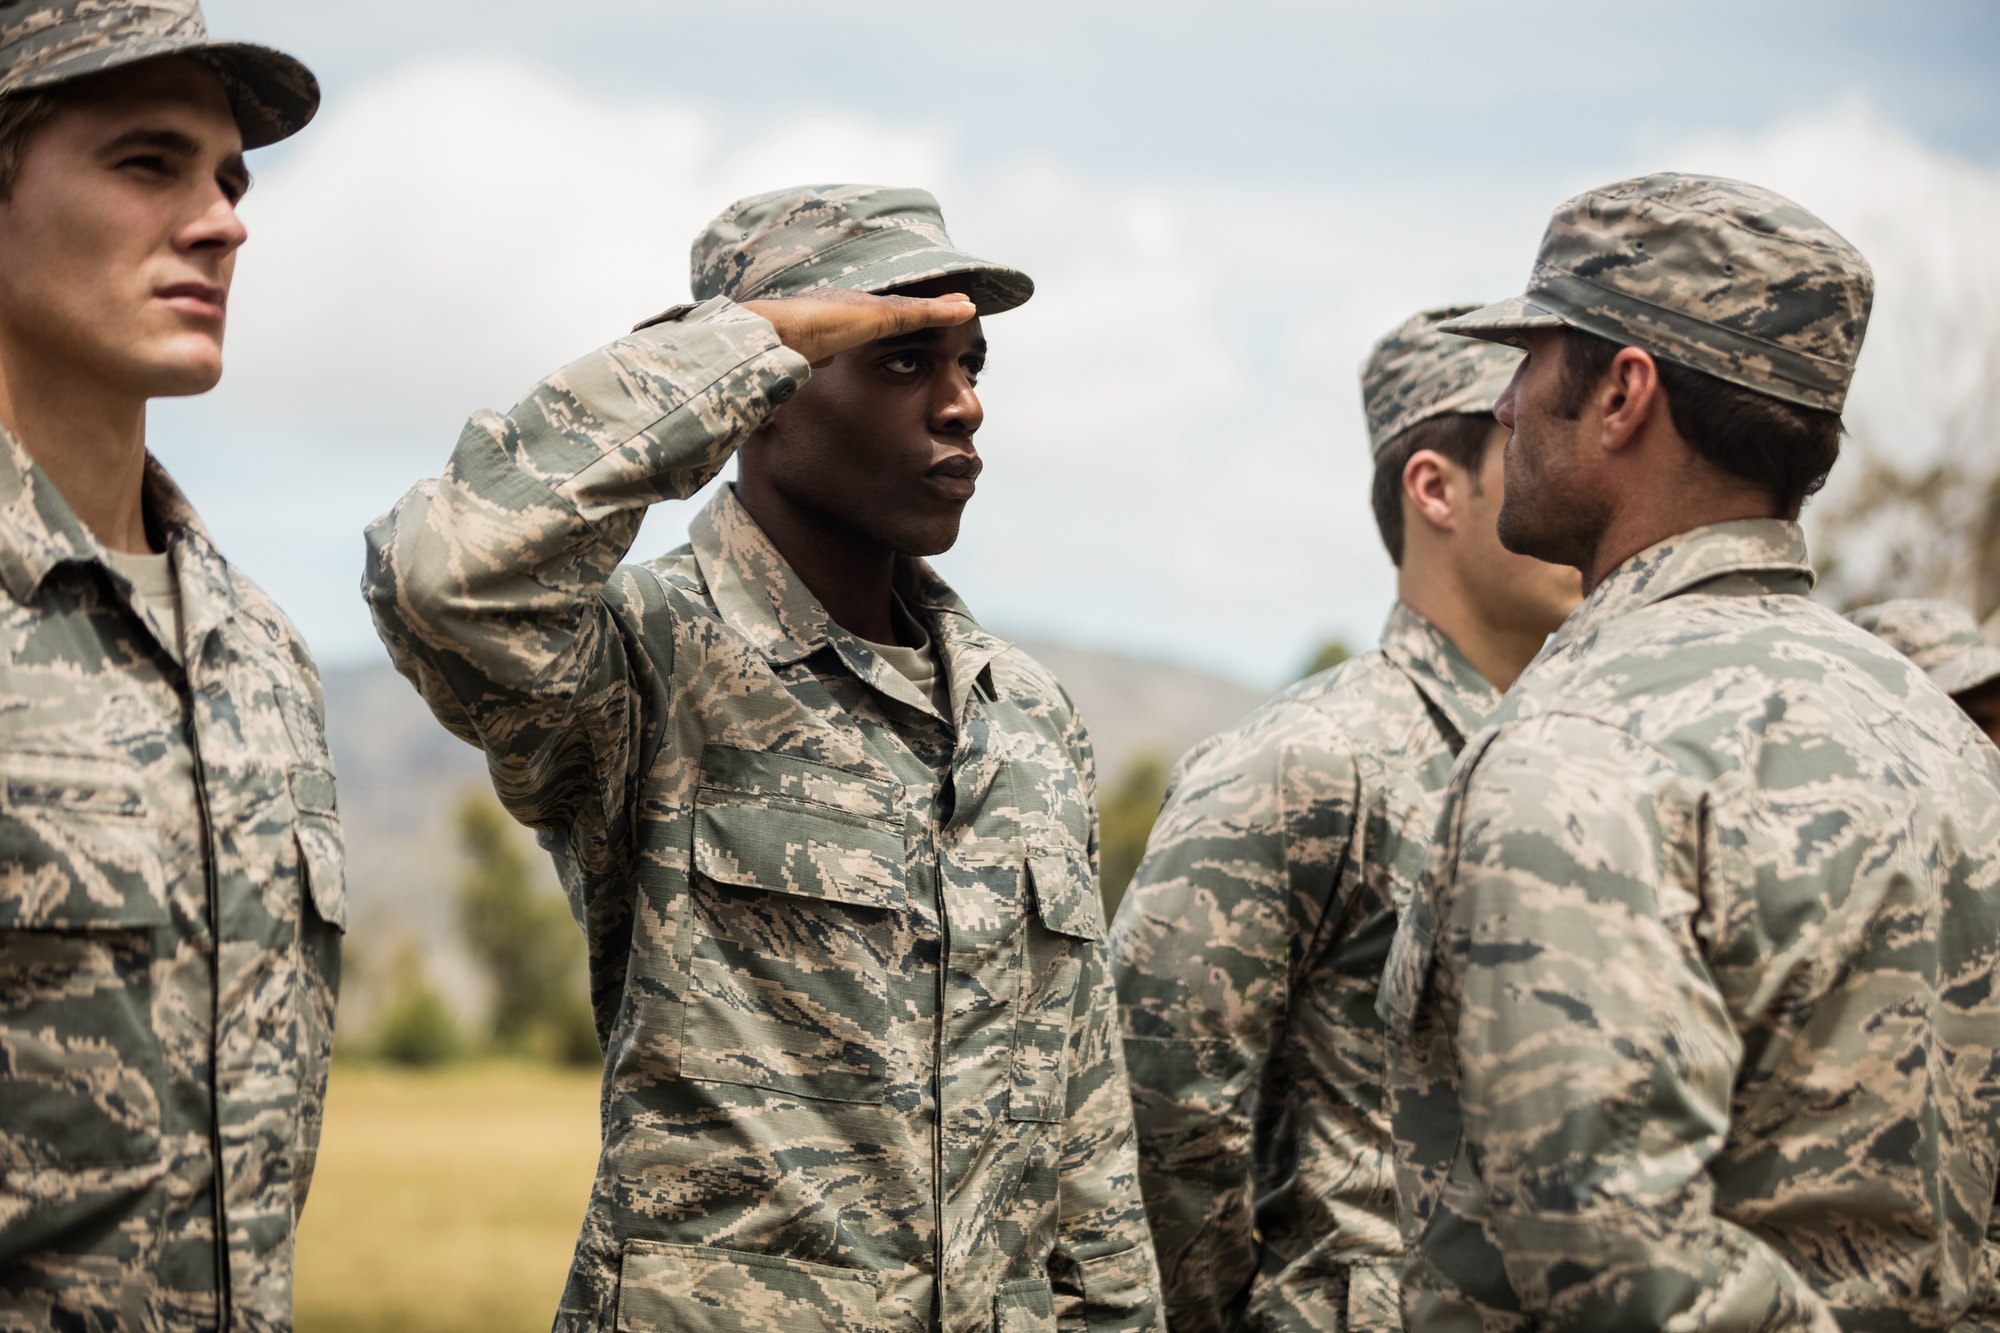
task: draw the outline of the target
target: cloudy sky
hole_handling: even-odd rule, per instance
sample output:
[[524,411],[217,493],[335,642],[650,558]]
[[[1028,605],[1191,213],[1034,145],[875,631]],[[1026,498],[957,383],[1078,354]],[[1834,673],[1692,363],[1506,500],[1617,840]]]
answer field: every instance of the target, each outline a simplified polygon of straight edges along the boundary
[[[686,294],[686,243],[731,198],[809,179],[921,184],[939,196],[957,241],[1036,277],[1035,301],[988,324],[986,472],[960,544],[939,565],[995,629],[1203,664],[1261,685],[1283,680],[1324,636],[1371,644],[1393,589],[1372,525],[1355,368],[1372,339],[1420,306],[1517,292],[1551,207],[1587,186],[1662,168],[1739,175],[1790,193],[1857,242],[1877,268],[1879,304],[1848,419],[1858,436],[1921,461],[1993,363],[2000,299],[2000,7],[1989,0],[1730,0],[1641,8],[1551,0],[1237,0],[1229,5],[1096,0],[868,9],[858,20],[834,5],[520,0],[207,0],[211,28],[293,50],[322,75],[327,104],[295,142],[258,154],[222,388],[156,410],[152,439],[234,557],[288,607],[327,665],[380,655],[357,594],[362,526],[418,477],[436,473],[470,409],[507,406],[541,375]],[[671,506],[648,522],[641,555],[679,543],[688,508]]]

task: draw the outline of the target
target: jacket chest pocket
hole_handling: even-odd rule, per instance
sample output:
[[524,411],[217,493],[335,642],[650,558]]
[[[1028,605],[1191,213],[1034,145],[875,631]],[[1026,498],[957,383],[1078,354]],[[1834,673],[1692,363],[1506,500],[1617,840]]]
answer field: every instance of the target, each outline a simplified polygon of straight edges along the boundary
[[[769,1089],[820,1099],[869,1103],[883,1101],[892,1075],[891,979],[906,970],[908,926],[904,919],[906,848],[896,785],[820,768],[816,800],[790,795],[797,785],[747,789],[704,786],[698,795],[694,821],[690,899],[692,925],[681,1061],[683,1077]],[[817,767],[766,755],[767,763]]]
[[1102,937],[1101,913],[1087,869],[1065,853],[1031,854],[1025,863],[1026,882],[1032,901],[1023,948],[1008,1107],[1010,1120],[1057,1122],[1064,1118],[1069,1038],[1085,956]]
[[[43,1169],[145,1162],[158,1153],[162,1051],[152,1023],[153,971],[158,939],[170,923],[157,833],[133,778],[107,771],[107,763],[48,756],[43,764],[17,754],[0,763],[0,1156],[12,1164]],[[0,1226],[0,1250],[10,1249],[9,1226]]]

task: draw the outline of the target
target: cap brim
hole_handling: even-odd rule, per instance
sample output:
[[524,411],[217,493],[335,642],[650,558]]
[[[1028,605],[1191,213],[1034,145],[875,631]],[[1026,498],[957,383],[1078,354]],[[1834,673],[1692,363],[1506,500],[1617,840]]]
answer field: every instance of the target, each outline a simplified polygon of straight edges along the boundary
[[957,252],[931,249],[870,264],[822,284],[881,294],[940,278],[963,278],[962,286],[982,317],[1008,311],[1026,303],[1033,295],[1034,283],[1025,273]]
[[94,48],[56,61],[6,86],[7,92],[49,88],[153,60],[179,56],[191,58],[206,66],[222,82],[246,150],[263,147],[291,136],[312,120],[320,104],[318,80],[302,62],[278,50],[250,44],[196,38],[131,41]]
[[1488,305],[1437,325],[1440,331],[1485,341],[1520,346],[1522,333],[1530,330],[1563,327],[1570,322],[1562,316],[1536,303],[1527,296],[1519,296]]
[[318,80],[302,62],[276,49],[243,43],[212,42],[188,49],[186,53],[210,67],[225,84],[246,150],[264,147],[294,135],[313,119],[321,102]]

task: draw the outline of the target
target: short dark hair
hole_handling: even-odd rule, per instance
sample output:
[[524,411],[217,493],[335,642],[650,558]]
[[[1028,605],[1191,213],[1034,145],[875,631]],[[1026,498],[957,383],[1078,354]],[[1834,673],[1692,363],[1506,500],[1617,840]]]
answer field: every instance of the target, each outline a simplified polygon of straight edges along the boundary
[[1418,422],[1390,440],[1376,458],[1370,498],[1380,535],[1393,563],[1400,568],[1405,538],[1402,477],[1409,460],[1420,451],[1431,450],[1471,473],[1474,492],[1479,493],[1479,476],[1496,418],[1489,414],[1449,413]]
[[[1707,463],[1766,492],[1782,516],[1794,519],[1806,500],[1821,489],[1838,456],[1843,425],[1838,413],[1796,405],[1698,371],[1655,357],[1658,375],[1676,431]],[[1560,416],[1575,420],[1591,392],[1608,372],[1622,344],[1573,328],[1565,328]]]
[[64,101],[63,88],[35,89],[0,96],[0,202],[11,198],[25,158],[27,145],[34,134],[52,118]]

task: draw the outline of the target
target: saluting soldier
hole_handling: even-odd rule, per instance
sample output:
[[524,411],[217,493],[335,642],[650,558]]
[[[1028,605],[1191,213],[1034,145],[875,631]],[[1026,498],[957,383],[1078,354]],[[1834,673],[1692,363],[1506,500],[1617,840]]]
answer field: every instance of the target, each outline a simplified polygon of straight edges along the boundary
[[317,672],[303,642],[277,607],[219,553],[186,498],[147,449],[148,400],[206,392],[220,379],[227,306],[244,229],[236,208],[250,181],[242,153],[298,132],[319,104],[314,77],[288,55],[210,38],[194,0],[32,0],[0,6],[0,639],[0,1330],[282,1330],[291,1327],[292,1237],[315,1165],[345,913],[341,852]]
[[1915,662],[1996,744],[2000,744],[2000,649],[1985,637],[1972,613],[1957,603],[1941,599],[1909,598],[1874,604],[1850,613],[1849,618]]
[[[921,557],[950,548],[981,471],[983,321],[1029,299],[1028,277],[955,248],[932,196],[917,190],[824,185],[740,200],[695,242],[692,306],[678,307],[546,379],[507,415],[475,414],[440,480],[422,483],[371,529],[365,589],[390,652],[447,727],[484,747],[501,800],[550,847],[589,943],[592,998],[606,1060],[603,1155],[557,1325],[568,1329],[1141,1329],[1157,1322],[1157,1279],[1143,1214],[1096,880],[1092,761],[1085,732],[1054,678],[985,629]],[[621,565],[651,504],[691,495],[736,455],[741,470],[692,520],[689,545],[643,564]]]
[[1446,324],[1446,329],[1521,345],[1527,356],[1495,411],[1512,429],[1499,531],[1507,547],[1581,569],[1587,596],[1461,756],[1447,792],[1432,865],[1398,928],[1380,1004],[1398,1039],[1388,1081],[1406,1242],[1405,1318],[1420,1329],[1947,1329],[1984,1296],[1993,1272],[1981,1253],[2000,1149],[2000,755],[1915,665],[1807,596],[1814,578],[1796,518],[1837,457],[1843,404],[1868,317],[1873,278],[1855,248],[1796,202],[1741,182],[1663,173],[1586,192],[1556,211],[1524,295]]
[[1421,871],[1454,756],[1580,597],[1577,572],[1505,551],[1496,535],[1506,431],[1491,414],[1520,357],[1515,349],[1438,332],[1438,324],[1471,306],[1422,311],[1381,339],[1361,370],[1374,467],[1373,510],[1399,589],[1377,650],[1302,682],[1184,757],[1113,931],[1113,954],[1140,1139],[1141,1180],[1174,1333],[1232,1329],[1399,1330],[1400,1257],[1382,1080],[1384,1030],[1373,1009],[1396,914]]

